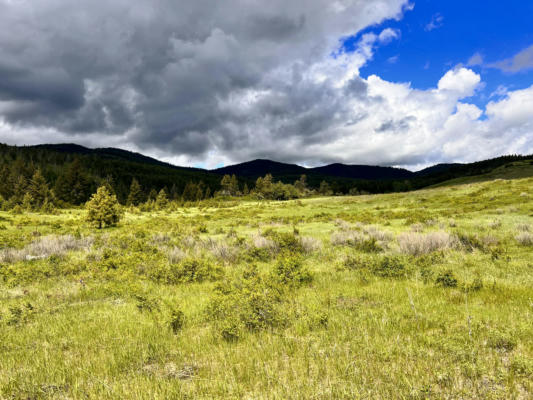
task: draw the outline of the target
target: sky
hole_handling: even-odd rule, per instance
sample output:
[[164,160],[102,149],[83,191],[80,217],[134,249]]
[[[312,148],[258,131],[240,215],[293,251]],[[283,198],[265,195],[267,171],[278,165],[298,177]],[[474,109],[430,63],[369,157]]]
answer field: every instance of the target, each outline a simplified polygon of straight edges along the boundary
[[442,162],[469,162],[509,154],[533,154],[533,2],[520,0],[497,1],[365,0],[241,0],[79,0],[0,0],[0,142],[21,145],[44,143],[76,143],[92,147],[116,147],[140,152],[178,165],[210,168],[261,158],[312,166],[336,162],[420,168]]

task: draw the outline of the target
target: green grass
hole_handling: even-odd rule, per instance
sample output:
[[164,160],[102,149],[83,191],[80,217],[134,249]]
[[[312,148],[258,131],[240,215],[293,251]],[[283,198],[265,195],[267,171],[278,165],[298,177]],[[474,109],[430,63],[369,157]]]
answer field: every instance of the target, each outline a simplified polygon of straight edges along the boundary
[[533,177],[533,160],[523,160],[525,161],[520,161],[509,163],[494,169],[488,173],[480,175],[462,177],[442,182],[433,186],[434,187],[442,187],[454,185],[483,182],[498,179],[519,179]]
[[[533,246],[516,238],[533,234],[533,178],[472,183],[402,194],[311,199],[286,202],[232,202],[181,209],[172,213],[130,213],[117,227],[96,231],[85,223],[83,210],[67,210],[55,215],[0,213],[0,304],[0,399],[247,399],[424,399],[428,398],[525,399],[533,397]],[[407,254],[401,240],[413,240],[431,250],[415,256]],[[72,246],[71,250],[61,250],[46,236],[55,235]],[[48,250],[44,259],[27,249],[36,241]],[[6,259],[7,249],[20,249],[15,258]],[[447,243],[429,242],[440,238]]]

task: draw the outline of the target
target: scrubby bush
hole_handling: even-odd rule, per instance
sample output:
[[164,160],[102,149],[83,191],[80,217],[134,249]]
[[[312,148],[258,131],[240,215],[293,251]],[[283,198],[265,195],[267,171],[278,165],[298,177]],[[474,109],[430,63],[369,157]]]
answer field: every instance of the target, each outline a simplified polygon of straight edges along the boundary
[[282,284],[296,287],[304,284],[309,283],[313,280],[313,276],[308,269],[304,267],[301,258],[290,254],[286,254],[278,260],[274,269],[274,276],[275,280]]
[[432,232],[427,234],[413,233],[404,233],[398,236],[399,247],[401,252],[409,255],[418,256],[440,250],[452,249],[457,246],[457,239],[446,232],[441,231],[439,232]]
[[525,231],[520,233],[515,237],[515,238],[518,243],[524,246],[532,246],[533,244],[533,234],[529,232]]
[[281,308],[284,300],[284,288],[280,285],[276,285],[274,281],[261,276],[256,267],[249,267],[237,280],[220,283],[215,289],[215,295],[209,304],[207,310],[209,317],[215,321],[215,328],[222,338],[228,341],[238,340],[247,331],[255,331],[282,326],[285,322],[286,309]]
[[350,230],[345,230],[341,231],[335,232],[331,235],[331,241],[332,245],[337,246],[347,245],[354,246],[359,244],[365,241],[365,237],[364,234],[358,231]]
[[446,270],[448,271],[441,272],[437,277],[435,281],[435,284],[440,287],[450,288],[459,286],[458,285],[458,281],[457,279],[451,270]]
[[213,281],[222,277],[223,273],[222,268],[213,264],[210,260],[201,258],[186,258],[178,264],[171,266],[168,278],[168,283],[179,283]]
[[390,278],[401,278],[406,277],[409,269],[406,257],[398,256],[384,256],[377,262],[372,265],[371,266],[373,274],[381,277]]
[[511,333],[498,331],[499,330],[495,330],[490,332],[487,341],[487,346],[494,349],[508,352],[513,350],[516,347],[517,343],[516,339],[513,337]]
[[21,249],[14,249],[10,248],[0,251],[0,263],[13,263],[19,261],[40,259],[49,257],[53,255],[60,256],[70,251],[81,250],[88,250],[91,246],[93,242],[93,237],[76,238],[71,235],[58,236],[50,235],[38,239]]
[[322,249],[323,245],[321,241],[315,238],[311,237],[301,237],[300,240],[301,246],[304,253],[309,254],[318,251]]
[[170,327],[175,334],[177,333],[183,328],[185,320],[185,316],[183,312],[179,309],[172,309],[170,314],[170,318],[169,323]]
[[374,260],[365,255],[355,254],[354,255],[350,255],[345,258],[343,262],[344,267],[349,270],[354,270],[371,269],[374,264]]
[[301,242],[299,238],[293,233],[273,231],[274,230],[267,230],[262,234],[266,237],[272,240],[275,244],[278,249],[282,251],[286,251],[295,253],[299,253],[303,252],[303,247]]
[[469,234],[461,232],[457,234],[457,239],[460,246],[465,250],[469,252],[472,252],[477,249],[482,251],[486,251],[486,246],[484,242],[480,239],[478,235],[473,234]]

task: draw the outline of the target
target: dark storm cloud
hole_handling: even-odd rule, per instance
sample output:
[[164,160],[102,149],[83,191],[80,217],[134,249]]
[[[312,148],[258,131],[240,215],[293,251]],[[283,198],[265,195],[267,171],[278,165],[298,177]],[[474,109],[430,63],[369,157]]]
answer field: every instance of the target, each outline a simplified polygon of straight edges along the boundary
[[[317,154],[306,154],[306,146],[329,141],[342,135],[333,126],[345,126],[365,115],[354,102],[363,104],[374,101],[368,94],[367,82],[356,76],[339,89],[333,80],[316,78],[321,74],[328,75],[328,59],[339,44],[339,38],[386,19],[400,15],[407,0],[273,0],[267,4],[259,1],[235,0],[227,2],[153,0],[80,1],[55,0],[13,1],[0,0],[0,117],[17,126],[48,128],[65,135],[101,138],[111,135],[124,138],[125,143],[137,149],[156,149],[161,154],[190,156],[200,158],[215,150],[228,159],[243,160],[258,154],[268,158],[291,157],[318,160]],[[278,151],[283,144],[300,146],[297,151]],[[317,62],[323,62],[323,72],[313,72]],[[363,64],[368,54],[353,62]]]

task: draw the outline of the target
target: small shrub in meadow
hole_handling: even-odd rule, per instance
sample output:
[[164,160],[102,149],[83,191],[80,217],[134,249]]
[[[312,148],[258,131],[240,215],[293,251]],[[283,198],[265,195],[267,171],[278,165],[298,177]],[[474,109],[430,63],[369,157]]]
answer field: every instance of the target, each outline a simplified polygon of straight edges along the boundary
[[71,235],[58,236],[54,235],[48,235],[34,241],[22,249],[12,249],[10,248],[0,251],[0,262],[11,263],[19,261],[39,259],[46,258],[54,255],[59,256],[63,255],[69,251],[84,250],[88,250],[91,246],[94,240],[90,237],[87,237],[78,239]]
[[181,248],[177,247],[174,247],[169,250],[167,254],[168,260],[170,264],[177,264],[187,257],[187,255]]
[[391,233],[381,230],[377,227],[373,225],[371,225],[363,228],[364,233],[368,235],[370,238],[380,242],[388,242],[392,240],[393,239],[393,235]]
[[293,233],[272,231],[273,230],[269,230],[264,233],[264,235],[272,240],[277,246],[281,251],[286,251],[295,253],[299,253],[303,252],[303,247],[299,237]]
[[366,239],[365,235],[361,232],[352,230],[342,231],[334,232],[331,236],[331,244],[335,246],[354,246],[359,244],[365,241]]
[[372,272],[374,275],[386,278],[403,278],[407,276],[408,270],[408,266],[407,261],[405,257],[399,256],[384,256],[377,262],[372,265]]
[[486,251],[486,247],[483,241],[479,237],[478,235],[473,234],[469,234],[461,232],[457,234],[457,239],[460,246],[465,250],[469,252],[472,252],[477,249],[482,251]]
[[219,266],[215,265],[208,259],[196,258],[186,258],[178,264],[172,266],[168,277],[169,283],[187,283],[209,281],[213,281],[221,278],[223,274],[223,270]]
[[357,254],[353,254],[355,255],[350,255],[345,258],[343,264],[344,267],[349,270],[359,270],[372,268],[374,264],[374,260],[365,255]]
[[475,292],[481,290],[483,287],[483,281],[481,277],[480,276],[476,276],[470,283],[466,284],[465,285],[464,290],[467,292]]
[[141,312],[153,312],[159,310],[159,303],[157,299],[148,296],[136,294],[133,296],[136,301],[136,305],[137,309]]
[[215,328],[222,338],[227,341],[235,341],[241,338],[245,331],[256,331],[283,326],[287,309],[282,309],[282,304],[284,300],[284,289],[273,281],[265,278],[260,275],[256,268],[252,266],[244,271],[241,277],[231,282],[227,281],[219,284],[215,289],[215,296],[208,305],[207,313],[210,318],[215,321]]
[[518,243],[524,246],[532,246],[533,244],[533,234],[529,232],[524,232],[526,231],[519,233],[515,238]]
[[487,346],[494,349],[502,351],[510,352],[517,346],[517,342],[515,338],[508,332],[503,332],[497,330],[491,331],[487,340]]
[[425,234],[415,233],[404,233],[398,236],[399,247],[401,252],[409,255],[418,256],[441,250],[454,249],[457,245],[457,239],[448,233],[443,231],[433,232]]
[[502,226],[502,222],[499,220],[492,220],[488,225],[489,228],[492,229],[497,229],[501,227]]
[[523,232],[529,232],[531,231],[531,227],[530,224],[524,223],[518,223],[516,227],[518,231]]
[[309,270],[303,266],[301,258],[290,254],[284,254],[278,261],[274,269],[274,275],[276,280],[282,284],[298,287],[304,284],[309,283],[313,280],[313,277]]
[[172,330],[175,334],[177,333],[183,328],[185,320],[185,316],[183,312],[179,309],[172,309],[170,315],[170,317],[169,324]]
[[440,287],[449,288],[454,288],[458,286],[458,281],[457,279],[451,270],[446,270],[448,271],[441,272],[437,277],[435,281],[435,284]]
[[515,375],[527,377],[533,377],[533,360],[529,358],[522,356],[518,355],[513,358],[510,365],[510,369]]
[[301,237],[300,240],[301,246],[304,253],[309,254],[321,250],[323,246],[321,241],[315,238],[311,237]]
[[264,236],[262,235],[257,234],[253,235],[251,239],[252,245],[254,248],[261,249],[265,249],[272,252],[277,252],[279,249],[276,243],[271,239]]

